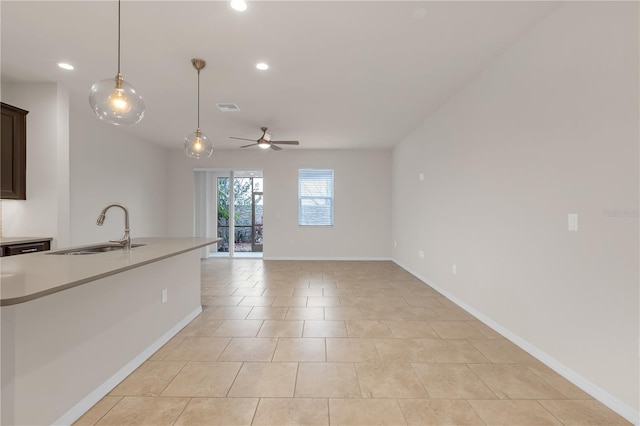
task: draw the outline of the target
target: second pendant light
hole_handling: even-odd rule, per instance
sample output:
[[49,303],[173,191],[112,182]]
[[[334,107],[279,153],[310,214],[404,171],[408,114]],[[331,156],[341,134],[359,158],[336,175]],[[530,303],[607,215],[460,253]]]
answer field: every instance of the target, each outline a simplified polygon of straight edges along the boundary
[[195,58],[190,61],[197,71],[198,79],[197,113],[197,127],[196,131],[190,134],[185,138],[184,145],[185,152],[190,158],[201,159],[211,157],[213,150],[213,144],[203,132],[200,128],[200,72],[206,65],[206,60]]

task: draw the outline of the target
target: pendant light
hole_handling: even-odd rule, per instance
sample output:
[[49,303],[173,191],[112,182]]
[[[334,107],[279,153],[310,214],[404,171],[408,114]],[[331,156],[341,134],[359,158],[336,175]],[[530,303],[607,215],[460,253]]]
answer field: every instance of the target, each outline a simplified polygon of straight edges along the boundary
[[106,79],[93,84],[90,91],[89,100],[91,107],[97,116],[102,120],[115,125],[120,125],[131,126],[141,121],[144,115],[145,109],[144,100],[138,91],[130,84],[123,80],[120,70],[120,0],[118,0],[118,43],[117,54],[118,58],[117,67],[117,75],[113,78]]
[[197,79],[198,83],[197,88],[197,128],[195,132],[190,134],[185,138],[184,145],[185,154],[192,158],[198,159],[211,157],[213,150],[213,144],[204,133],[200,130],[200,72],[206,65],[205,60],[195,58],[190,61],[197,72]]

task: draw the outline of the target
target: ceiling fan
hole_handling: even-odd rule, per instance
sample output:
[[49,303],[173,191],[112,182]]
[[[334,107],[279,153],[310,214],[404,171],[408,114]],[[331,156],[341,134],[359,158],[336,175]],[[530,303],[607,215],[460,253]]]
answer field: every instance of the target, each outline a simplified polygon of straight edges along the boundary
[[[263,134],[258,140],[251,144],[242,146],[239,148],[245,148],[258,145],[261,148],[266,149],[281,150],[282,148],[276,145],[299,145],[299,141],[273,141],[271,134],[267,133],[267,127],[261,127]],[[232,139],[251,141],[254,141],[251,139],[235,137],[229,137]]]

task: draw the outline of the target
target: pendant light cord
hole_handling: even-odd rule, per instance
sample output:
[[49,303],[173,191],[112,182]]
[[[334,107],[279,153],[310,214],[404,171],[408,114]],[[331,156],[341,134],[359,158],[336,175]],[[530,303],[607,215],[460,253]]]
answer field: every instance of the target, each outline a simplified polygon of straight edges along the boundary
[[197,73],[197,92],[198,90],[197,97],[197,128],[200,129],[200,120],[199,122],[200,116],[200,71],[198,68]]
[[118,37],[117,54],[118,58],[117,62],[118,70],[118,76],[120,73],[120,58],[121,52],[120,54],[121,36],[120,37],[121,29],[121,11],[120,13],[121,6],[121,2],[122,1],[118,0]]

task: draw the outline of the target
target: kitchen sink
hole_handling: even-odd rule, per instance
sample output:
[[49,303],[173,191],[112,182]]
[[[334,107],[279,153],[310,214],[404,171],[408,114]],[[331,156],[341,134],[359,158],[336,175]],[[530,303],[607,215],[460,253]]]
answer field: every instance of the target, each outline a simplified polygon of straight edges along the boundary
[[[54,251],[47,252],[46,254],[53,255],[87,255],[108,252],[116,250],[125,250],[122,246],[118,244],[99,244],[101,245],[88,246],[66,249]],[[132,243],[130,248],[135,248],[137,247],[144,246],[147,244],[140,244]]]

